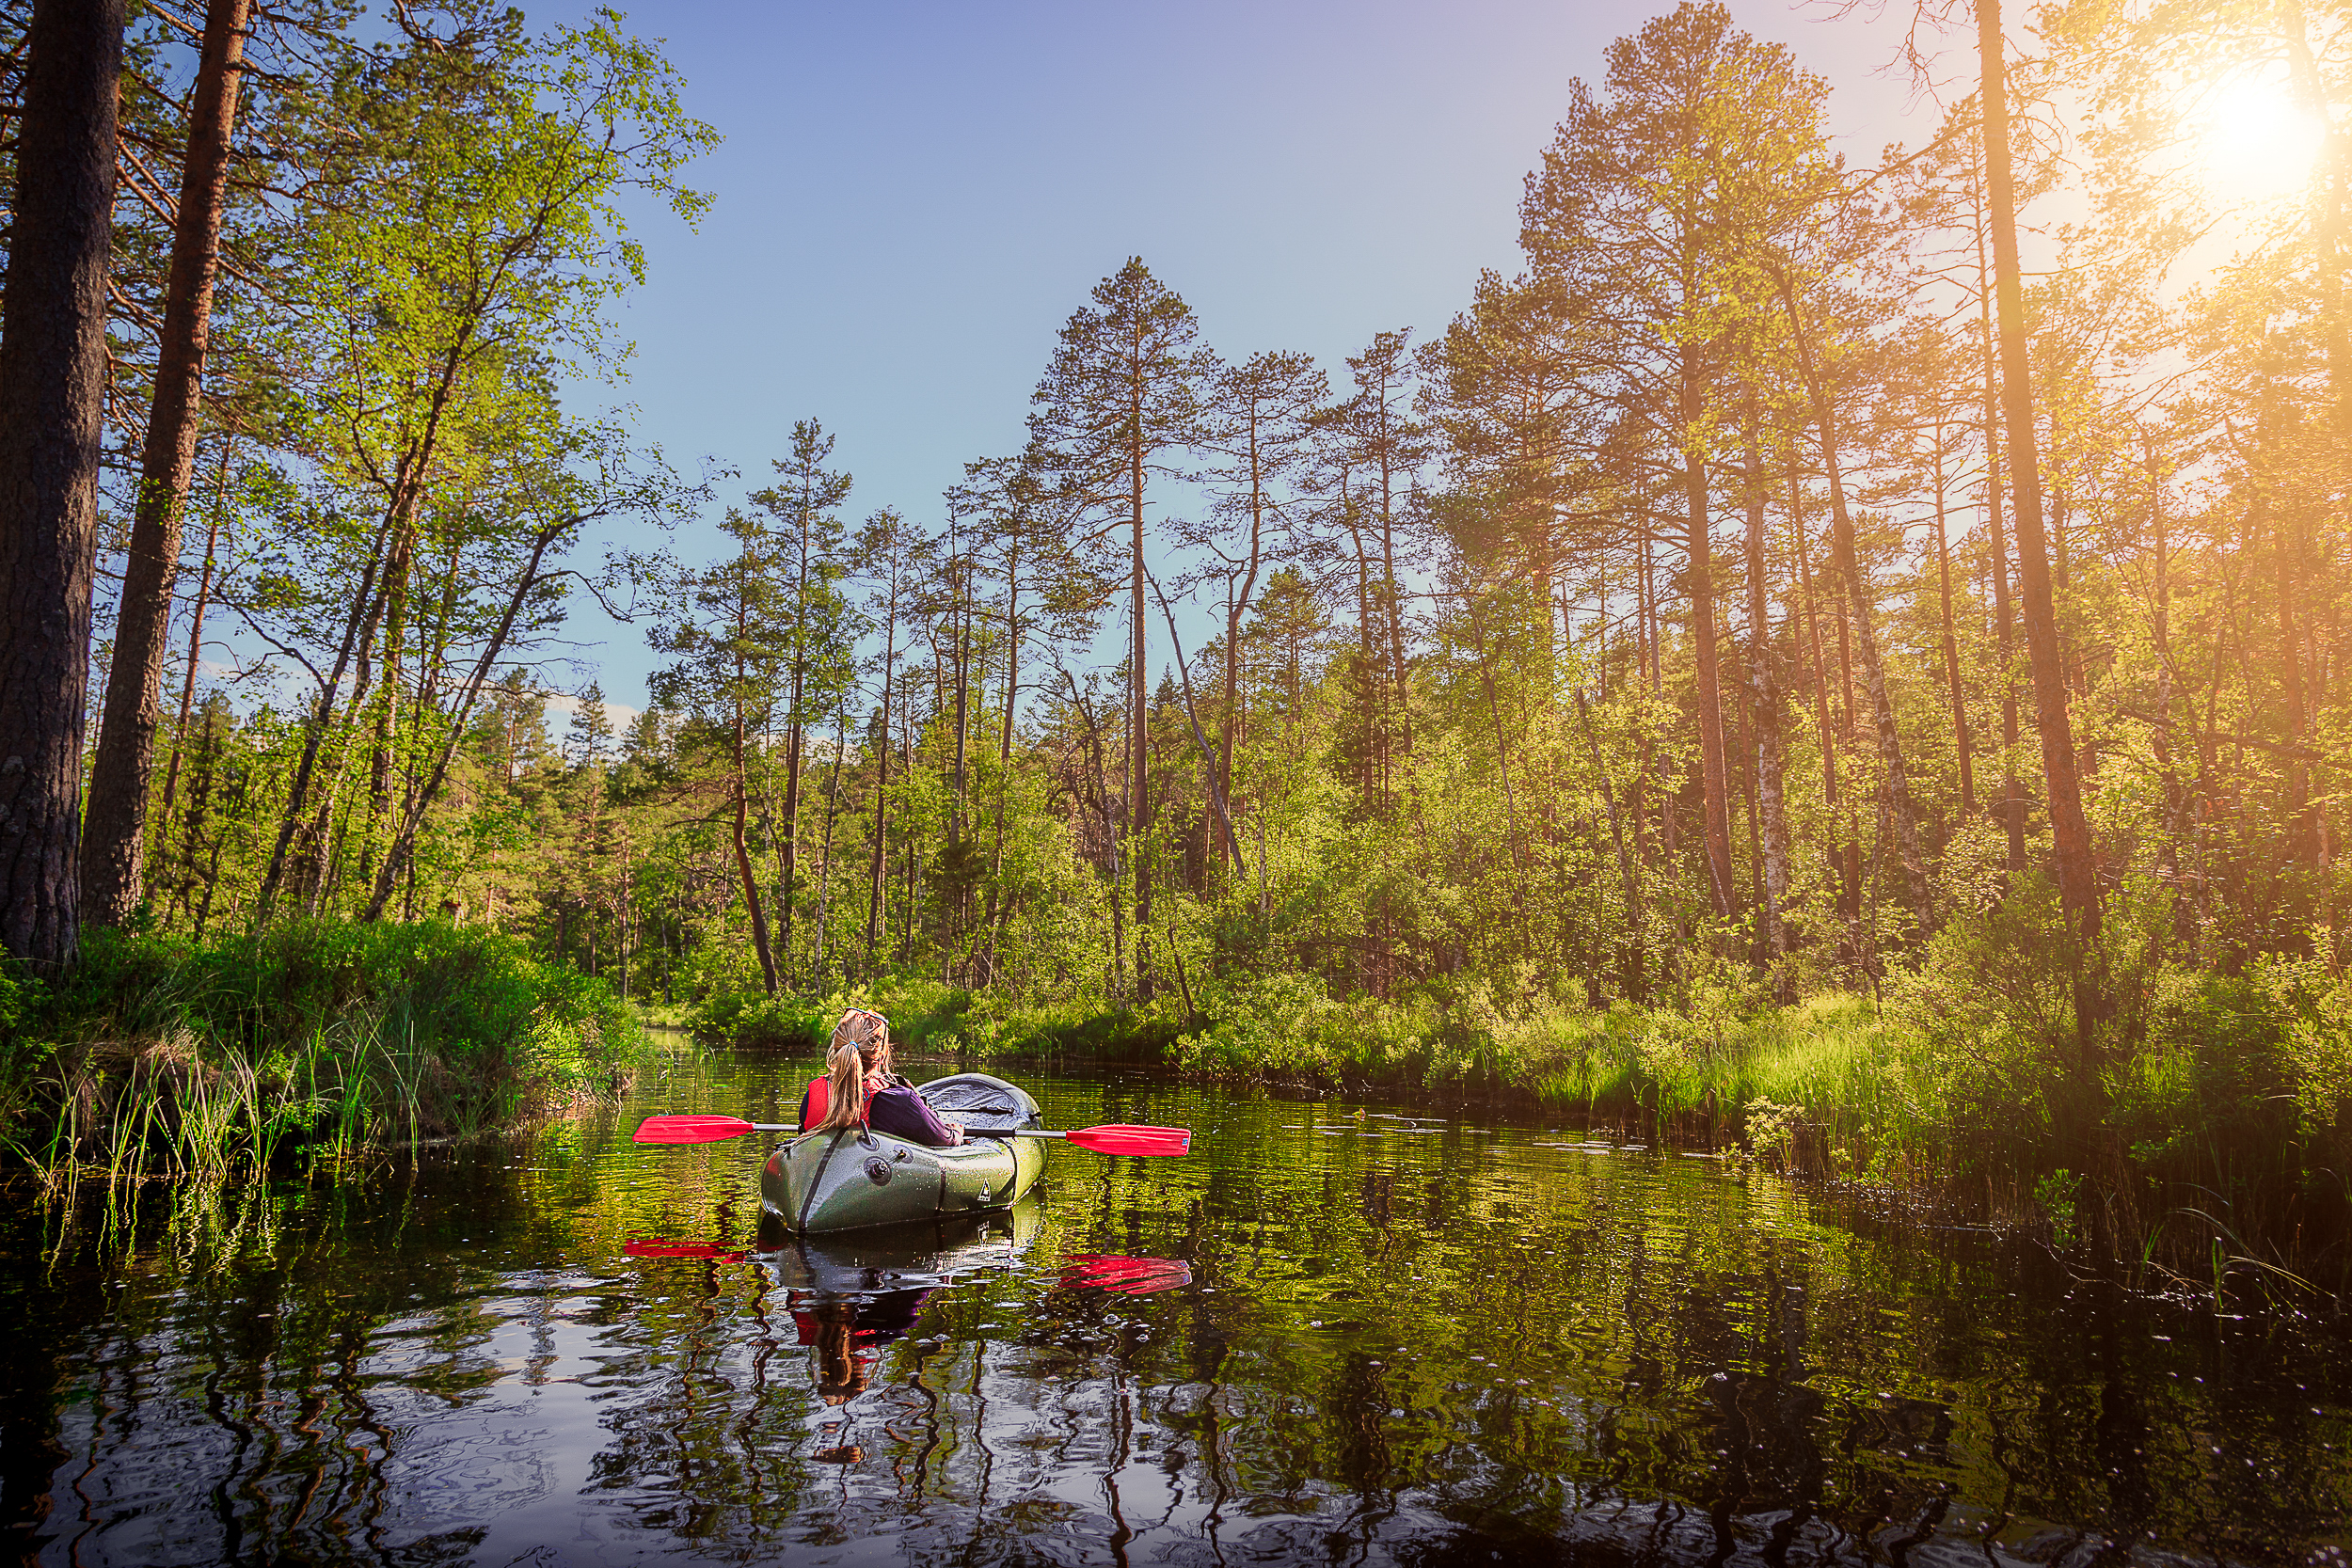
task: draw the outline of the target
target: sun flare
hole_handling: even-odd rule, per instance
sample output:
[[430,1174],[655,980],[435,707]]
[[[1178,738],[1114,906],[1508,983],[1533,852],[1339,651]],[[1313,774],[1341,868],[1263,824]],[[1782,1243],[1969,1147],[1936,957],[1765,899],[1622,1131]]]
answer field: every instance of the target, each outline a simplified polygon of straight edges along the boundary
[[2282,196],[2306,184],[2321,149],[2326,130],[2320,119],[2296,103],[2285,82],[2244,76],[2228,84],[2207,98],[2193,118],[2200,165],[2212,194],[2225,200],[2258,199]]

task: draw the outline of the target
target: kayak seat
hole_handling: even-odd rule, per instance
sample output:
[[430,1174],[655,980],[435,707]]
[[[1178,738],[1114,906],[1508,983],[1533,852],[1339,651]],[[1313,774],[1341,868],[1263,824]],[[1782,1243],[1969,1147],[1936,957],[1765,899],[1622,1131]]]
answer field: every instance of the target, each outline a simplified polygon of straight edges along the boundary
[[1000,1079],[982,1073],[961,1073],[940,1078],[919,1085],[916,1091],[937,1115],[955,1118],[972,1132],[1006,1132],[1042,1125],[1038,1105],[1024,1090]]

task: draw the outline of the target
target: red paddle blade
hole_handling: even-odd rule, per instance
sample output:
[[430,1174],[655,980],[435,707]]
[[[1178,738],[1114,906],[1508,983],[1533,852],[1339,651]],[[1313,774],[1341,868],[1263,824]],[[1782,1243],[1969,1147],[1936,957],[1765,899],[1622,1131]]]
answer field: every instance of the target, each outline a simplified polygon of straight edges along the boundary
[[1060,1283],[1066,1288],[1097,1290],[1112,1293],[1138,1295],[1188,1286],[1193,1280],[1189,1266],[1181,1260],[1095,1255],[1077,1255],[1065,1259]]
[[1103,1153],[1120,1155],[1177,1156],[1188,1154],[1191,1134],[1188,1129],[1128,1125],[1107,1125],[1068,1132],[1067,1142]]
[[741,1261],[749,1255],[742,1249],[727,1249],[706,1243],[671,1243],[657,1238],[643,1238],[625,1241],[624,1255],[631,1258],[705,1259]]
[[739,1117],[712,1115],[671,1115],[648,1117],[634,1133],[634,1141],[643,1144],[697,1144],[734,1138],[755,1131],[755,1124]]

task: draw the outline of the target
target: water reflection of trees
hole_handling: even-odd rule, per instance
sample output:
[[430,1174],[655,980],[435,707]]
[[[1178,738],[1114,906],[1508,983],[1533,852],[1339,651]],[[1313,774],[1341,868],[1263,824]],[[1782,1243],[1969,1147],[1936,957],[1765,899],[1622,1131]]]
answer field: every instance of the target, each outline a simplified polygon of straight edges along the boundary
[[[1038,1537],[1073,1531],[1092,1550],[1215,1560],[1289,1549],[1329,1560],[1472,1550],[1713,1555],[1997,1529],[2006,1518],[2091,1521],[2221,1555],[2345,1517],[2346,1489],[2336,1371],[2324,1341],[2108,1296],[1980,1238],[1876,1226],[1773,1182],[1727,1182],[1702,1164],[1547,1149],[1467,1128],[1281,1132],[1315,1108],[1129,1094],[1122,1103],[1049,1105],[1063,1120],[1223,1121],[1190,1163],[1057,1160],[1041,1227],[1015,1268],[964,1278],[919,1301],[851,1392],[794,1314],[822,1304],[758,1259],[623,1259],[622,1241],[657,1223],[675,1235],[741,1237],[742,1164],[695,1151],[665,1167],[653,1196],[587,1159],[496,1162],[226,1201],[192,1230],[146,1222],[127,1250],[72,1243],[51,1270],[16,1277],[33,1349],[8,1348],[10,1404],[26,1398],[0,1461],[9,1497],[50,1497],[42,1551],[59,1560],[464,1557],[483,1545],[485,1514],[550,1499],[638,1547],[743,1558],[887,1536],[909,1561],[1027,1557]],[[1055,1262],[1075,1252],[1182,1258],[1194,1283],[1148,1297],[1069,1288]],[[527,1425],[516,1386],[569,1404],[580,1430]],[[485,1463],[466,1421],[515,1440],[515,1455]]]

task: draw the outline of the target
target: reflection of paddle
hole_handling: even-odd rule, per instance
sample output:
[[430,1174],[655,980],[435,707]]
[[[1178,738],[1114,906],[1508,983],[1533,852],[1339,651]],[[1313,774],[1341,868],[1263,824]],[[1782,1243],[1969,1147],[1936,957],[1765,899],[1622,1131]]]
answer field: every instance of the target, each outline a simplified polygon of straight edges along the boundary
[[[1189,1153],[1189,1129],[1116,1124],[1070,1131],[968,1129],[968,1136],[1056,1138],[1102,1153],[1119,1155],[1170,1156]],[[697,1144],[729,1139],[755,1132],[785,1132],[798,1131],[793,1124],[761,1124],[727,1116],[676,1115],[647,1117],[634,1134],[634,1141],[644,1144]]]
[[1113,1293],[1137,1295],[1187,1286],[1193,1281],[1189,1266],[1182,1260],[1102,1255],[1075,1255],[1065,1259],[1059,1283],[1068,1288],[1099,1290]]
[[705,1243],[670,1243],[655,1238],[629,1239],[624,1243],[624,1255],[634,1258],[708,1259],[739,1261],[749,1256],[744,1249],[726,1249]]

